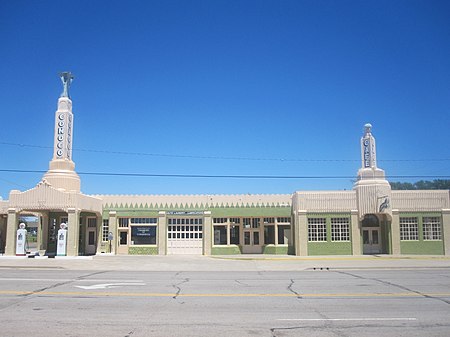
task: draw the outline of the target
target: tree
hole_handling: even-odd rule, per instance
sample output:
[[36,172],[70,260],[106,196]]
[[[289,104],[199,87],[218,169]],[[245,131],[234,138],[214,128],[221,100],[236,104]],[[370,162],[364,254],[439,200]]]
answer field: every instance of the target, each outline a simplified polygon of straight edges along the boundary
[[437,179],[432,181],[426,181],[422,180],[414,183],[402,182],[390,182],[392,190],[450,190],[450,180]]

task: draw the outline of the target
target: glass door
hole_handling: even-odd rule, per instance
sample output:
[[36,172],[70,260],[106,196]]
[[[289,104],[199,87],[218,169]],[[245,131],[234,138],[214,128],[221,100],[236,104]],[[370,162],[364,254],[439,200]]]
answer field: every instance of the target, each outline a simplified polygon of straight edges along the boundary
[[119,237],[118,244],[118,249],[117,253],[120,254],[128,254],[128,229],[124,230],[119,230],[119,234],[118,239]]
[[259,228],[257,229],[244,229],[243,237],[244,241],[243,243],[242,250],[243,253],[256,254],[262,253],[262,247],[260,237],[260,232]]
[[377,254],[381,253],[380,231],[378,227],[376,228],[364,228],[363,231],[363,253],[366,254]]

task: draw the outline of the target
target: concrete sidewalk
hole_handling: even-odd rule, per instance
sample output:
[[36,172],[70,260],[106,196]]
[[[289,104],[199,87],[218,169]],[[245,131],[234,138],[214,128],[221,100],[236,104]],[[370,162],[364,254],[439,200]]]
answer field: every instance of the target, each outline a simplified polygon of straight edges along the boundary
[[150,256],[116,255],[97,255],[92,257],[58,258],[38,259],[0,256],[0,268],[43,269],[92,270],[143,271],[290,271],[339,269],[389,269],[422,268],[450,268],[450,257],[442,256],[414,256],[408,255],[396,256],[388,255],[342,256],[313,256],[305,257],[282,255],[238,255],[216,256],[184,255]]

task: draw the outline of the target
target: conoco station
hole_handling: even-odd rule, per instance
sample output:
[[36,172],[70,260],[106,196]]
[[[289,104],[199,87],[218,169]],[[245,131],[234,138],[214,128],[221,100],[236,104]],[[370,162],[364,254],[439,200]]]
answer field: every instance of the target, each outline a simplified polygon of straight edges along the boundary
[[54,149],[48,170],[34,187],[24,191],[10,190],[9,199],[0,201],[0,252],[7,256],[24,256],[28,254],[25,243],[27,228],[20,220],[24,215],[37,218],[36,255],[44,257],[107,254],[133,254],[146,255],[187,254],[219,255],[234,254],[286,254],[302,256],[321,255],[405,254],[450,255],[450,203],[448,190],[392,190],[383,170],[377,166],[376,146],[371,124],[366,124],[361,139],[361,168],[355,167],[356,181],[352,190],[334,191],[294,191],[290,194],[194,195],[87,195],[80,192],[81,181],[72,156],[73,128],[76,127],[69,90],[73,78],[70,72],[61,73],[63,91],[57,102],[54,131]]

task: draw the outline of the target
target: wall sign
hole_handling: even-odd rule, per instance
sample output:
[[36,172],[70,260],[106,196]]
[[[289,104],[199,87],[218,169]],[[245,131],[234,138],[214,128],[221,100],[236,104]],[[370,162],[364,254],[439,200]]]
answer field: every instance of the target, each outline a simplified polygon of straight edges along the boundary
[[169,215],[202,215],[205,213],[202,211],[167,211],[166,214]]
[[56,158],[61,159],[65,158],[71,161],[71,153],[72,131],[72,113],[58,113],[56,120],[56,133],[55,138],[56,142]]

